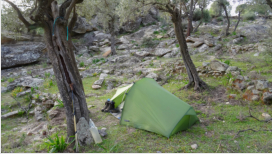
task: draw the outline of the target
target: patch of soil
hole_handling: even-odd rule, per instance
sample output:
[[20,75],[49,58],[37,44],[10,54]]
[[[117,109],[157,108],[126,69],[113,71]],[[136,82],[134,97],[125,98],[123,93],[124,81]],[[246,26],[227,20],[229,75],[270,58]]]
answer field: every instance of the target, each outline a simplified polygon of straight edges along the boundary
[[49,123],[51,124],[49,125],[55,126],[64,124],[64,120],[66,119],[65,109],[63,108],[59,109],[55,109],[59,111],[57,115],[52,118]]

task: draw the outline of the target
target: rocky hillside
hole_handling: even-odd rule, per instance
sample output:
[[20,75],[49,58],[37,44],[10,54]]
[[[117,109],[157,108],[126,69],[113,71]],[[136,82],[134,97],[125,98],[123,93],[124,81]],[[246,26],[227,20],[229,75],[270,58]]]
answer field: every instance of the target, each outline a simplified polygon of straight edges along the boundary
[[[122,34],[116,39],[117,56],[106,56],[110,48],[110,35],[102,32],[93,26],[89,25],[80,17],[72,38],[75,46],[75,55],[83,82],[86,96],[92,119],[100,130],[101,136],[107,130],[108,134],[104,139],[109,145],[114,141],[123,145],[114,152],[154,152],[158,151],[167,152],[192,152],[190,145],[197,144],[194,152],[215,152],[219,144],[224,143],[225,151],[220,152],[254,152],[267,152],[272,149],[262,147],[270,141],[264,141],[255,136],[250,140],[247,134],[248,141],[242,143],[241,138],[232,140],[240,129],[252,128],[257,129],[272,128],[271,112],[272,96],[272,75],[271,46],[271,39],[272,20],[259,18],[254,21],[244,21],[240,23],[236,32],[227,37],[222,35],[227,21],[219,21],[213,20],[209,23],[200,26],[199,31],[186,38],[189,51],[201,77],[211,88],[203,93],[196,93],[191,90],[179,90],[188,83],[188,79],[185,67],[181,57],[179,45],[176,39],[173,26],[160,22],[156,18],[155,9],[149,16],[139,19],[134,23],[129,23],[121,29]],[[1,139],[2,152],[13,152],[17,151],[32,152],[44,152],[45,148],[41,146],[47,135],[66,129],[64,109],[59,106],[61,99],[56,84],[53,70],[47,55],[46,49],[41,37],[32,38],[27,35],[16,40],[11,37],[3,36],[1,50],[1,94],[1,116],[2,120],[1,127],[2,132]],[[113,96],[117,88],[145,77],[152,78],[165,88],[191,105],[195,108],[200,119],[200,123],[185,133],[179,134],[168,140],[142,130],[128,129],[119,125],[117,120],[109,114],[99,112],[105,100]],[[140,148],[132,149],[128,146],[142,143],[133,143],[130,138],[144,138],[151,141],[158,139],[163,144],[158,146],[150,145],[150,149],[142,144]],[[252,119],[248,120],[248,125],[244,125],[242,121],[247,121],[247,117],[242,115],[248,114],[249,109],[253,107],[254,113],[258,114],[257,119],[263,120],[268,123],[254,124],[259,121]],[[30,109],[29,119],[26,119],[17,105],[17,100]],[[171,149],[171,143],[179,143],[180,138],[186,136],[195,136],[181,147],[175,146]],[[128,134],[129,138],[115,140],[116,132],[124,129],[123,136]],[[206,141],[215,142],[210,140],[216,140],[214,148],[207,148]],[[84,150],[88,152],[101,151],[97,146]],[[23,135],[27,135],[22,139],[10,142],[10,139]],[[260,136],[272,136],[271,131],[259,133]],[[243,145],[238,146],[242,151],[237,150],[236,141]],[[89,140],[86,144],[92,144],[92,137],[88,136]],[[230,32],[236,23],[233,18]],[[260,145],[252,146],[256,139]],[[30,100],[24,99],[31,94]],[[13,125],[7,122],[12,119]],[[215,137],[220,135],[228,137]],[[203,140],[197,137],[202,136]],[[194,22],[194,26],[198,23]],[[225,132],[229,132],[228,136]]]

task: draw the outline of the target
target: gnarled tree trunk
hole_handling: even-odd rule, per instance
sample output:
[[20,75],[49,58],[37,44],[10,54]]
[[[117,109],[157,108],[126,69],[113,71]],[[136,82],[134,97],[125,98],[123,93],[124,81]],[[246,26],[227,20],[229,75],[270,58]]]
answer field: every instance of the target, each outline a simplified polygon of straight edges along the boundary
[[239,24],[240,20],[240,14],[241,12],[239,10],[238,16],[238,20],[235,26],[233,33],[237,31],[236,30]]
[[229,34],[230,21],[228,15],[226,7],[223,3],[222,5],[223,9],[224,9],[225,13],[228,23],[226,30],[226,36],[230,35]]
[[115,41],[115,28],[114,27],[115,19],[113,16],[111,20],[109,23],[109,28],[111,36],[111,55],[116,55],[117,53],[116,54]]
[[188,16],[188,22],[187,33],[186,37],[187,35],[187,37],[190,36],[190,35],[193,31],[193,27],[192,23],[193,17],[193,8],[194,2],[195,1],[191,0],[190,6],[190,10]]
[[185,37],[183,33],[182,21],[181,16],[177,8],[171,13],[172,21],[174,24],[175,33],[178,40],[180,46],[180,50],[187,72],[189,79],[189,83],[184,87],[187,88],[194,85],[194,90],[199,90],[207,88],[207,84],[199,78],[198,73],[196,70],[196,68],[189,54],[188,48],[186,42]]
[[[51,3],[51,10],[47,10],[53,12],[47,12],[53,15],[53,19],[45,21],[44,26],[44,31],[45,31],[44,35],[45,41],[51,62],[52,62],[54,73],[57,81],[57,85],[63,101],[66,110],[67,128],[67,136],[74,136],[75,132],[74,128],[73,113],[73,107],[72,100],[74,102],[76,110],[76,122],[83,116],[89,123],[89,113],[86,102],[85,95],[82,82],[76,63],[73,50],[72,40],[67,33],[67,21],[59,17],[60,13],[59,14],[58,6],[56,1]],[[54,36],[52,36],[54,20],[56,20],[54,31]],[[73,100],[72,99],[72,95],[70,85],[73,84]]]

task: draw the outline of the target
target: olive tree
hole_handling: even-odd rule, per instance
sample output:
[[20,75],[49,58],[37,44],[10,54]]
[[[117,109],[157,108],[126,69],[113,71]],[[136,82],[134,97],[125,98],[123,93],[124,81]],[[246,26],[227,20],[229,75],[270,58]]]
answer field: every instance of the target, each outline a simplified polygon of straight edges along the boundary
[[[85,95],[81,78],[79,73],[74,55],[73,49],[72,40],[69,33],[72,29],[77,19],[77,16],[75,8],[76,5],[83,2],[83,0],[67,0],[58,5],[58,2],[55,0],[27,0],[27,2],[30,2],[32,10],[29,14],[27,14],[30,20],[27,20],[25,16],[19,8],[12,1],[8,0],[3,0],[7,3],[14,9],[17,14],[19,19],[24,25],[28,30],[32,30],[36,29],[40,27],[44,30],[44,41],[46,45],[53,68],[57,83],[58,88],[64,104],[66,112],[67,130],[67,136],[69,137],[75,134],[74,126],[73,113],[73,107],[75,107],[76,111],[76,122],[83,116],[89,122],[89,113],[86,102]],[[75,106],[73,106],[72,100],[72,93],[73,95],[73,99]],[[69,21],[70,14],[73,14],[70,20]]]
[[166,17],[170,17],[172,22],[174,26],[176,37],[180,46],[180,50],[187,72],[189,79],[189,83],[183,88],[188,88],[192,86],[194,86],[194,90],[199,90],[204,89],[208,87],[206,83],[202,81],[198,75],[198,73],[194,64],[190,56],[186,42],[185,36],[183,32],[182,19],[184,15],[182,10],[182,4],[180,1],[158,0],[121,0],[120,3],[120,7],[118,7],[118,10],[119,14],[121,23],[123,23],[127,21],[127,20],[134,19],[139,15],[144,12],[144,14],[148,10],[153,6],[160,10],[162,15]]
[[241,17],[240,18],[242,12],[243,13],[245,10],[247,5],[245,4],[240,4],[242,5],[238,5],[236,8],[235,12],[238,13],[238,20],[235,26],[233,33],[235,32],[239,24]]

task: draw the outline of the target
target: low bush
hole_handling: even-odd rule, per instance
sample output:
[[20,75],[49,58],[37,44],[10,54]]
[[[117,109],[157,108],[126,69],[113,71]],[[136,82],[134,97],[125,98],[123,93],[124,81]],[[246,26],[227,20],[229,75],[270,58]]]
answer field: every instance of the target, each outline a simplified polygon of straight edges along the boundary
[[159,44],[159,40],[155,40],[150,37],[148,38],[143,38],[142,43],[142,47],[149,48],[155,47],[155,46]]

